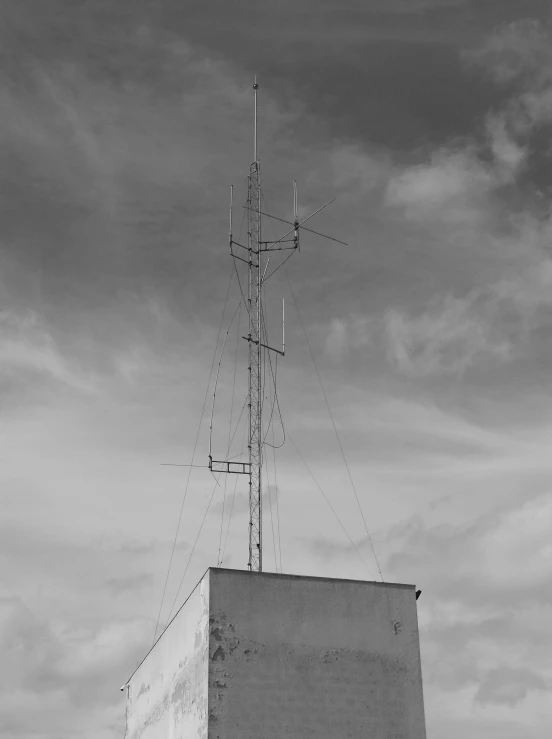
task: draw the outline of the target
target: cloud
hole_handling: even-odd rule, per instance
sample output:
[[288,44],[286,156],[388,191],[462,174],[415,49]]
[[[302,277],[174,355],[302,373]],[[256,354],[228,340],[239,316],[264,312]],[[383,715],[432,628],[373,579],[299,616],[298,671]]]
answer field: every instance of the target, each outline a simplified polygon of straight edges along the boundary
[[389,359],[399,372],[412,377],[421,377],[439,374],[461,374],[472,366],[489,366],[511,362],[521,357],[521,353],[527,350],[527,341],[536,334],[547,319],[551,305],[550,288],[552,281],[552,261],[539,250],[548,237],[550,223],[539,224],[534,222],[521,230],[519,252],[524,255],[525,266],[518,269],[518,275],[501,278],[483,289],[475,290],[462,298],[457,298],[449,294],[433,300],[428,309],[416,317],[397,309],[389,309],[383,317],[383,333]]
[[[430,218],[439,223],[457,226],[487,223],[492,194],[505,185],[513,183],[521,171],[527,156],[526,148],[516,141],[509,129],[507,116],[505,112],[487,115],[483,140],[478,143],[472,141],[462,146],[452,144],[432,154],[429,162],[416,165],[395,173],[389,178],[383,203],[388,207],[402,209],[405,218],[419,220]],[[481,157],[487,146],[492,156],[490,162]]]
[[[427,529],[421,518],[414,518],[402,528],[400,536],[405,536],[405,555],[397,553],[390,557],[388,567],[395,569],[400,563],[402,568],[409,562],[407,569],[410,574],[417,569],[423,558],[426,572],[443,594],[451,598],[461,580],[465,599],[469,598],[482,604],[498,597],[503,602],[513,597],[514,588],[519,597],[531,598],[548,602],[550,597],[542,587],[552,572],[552,550],[548,543],[545,531],[552,512],[552,504],[546,495],[529,501],[517,500],[483,515],[475,522],[468,522],[456,527],[449,524]],[[448,569],[454,562],[454,571],[449,574]],[[420,560],[417,553],[423,550],[424,554]]]
[[503,279],[483,289],[475,290],[460,298],[450,294],[434,296],[425,310],[415,316],[399,308],[390,308],[378,316],[357,314],[332,319],[324,329],[326,353],[335,360],[343,360],[351,352],[379,351],[383,346],[388,361],[399,373],[412,378],[420,378],[441,375],[460,375],[473,367],[500,365],[514,360],[528,335],[539,327],[541,311],[547,309],[549,302],[548,287],[552,262],[544,261],[537,267],[531,266],[515,277]]
[[121,548],[121,552],[128,555],[133,557],[140,556],[146,556],[152,553],[154,546],[153,544],[147,544],[141,541],[132,542],[128,541],[122,544]]
[[429,376],[442,373],[462,373],[475,362],[484,359],[506,360],[510,358],[512,348],[506,340],[501,341],[492,336],[492,328],[475,312],[473,298],[459,299],[448,296],[419,317],[413,318],[395,310],[388,311],[384,319],[384,328],[389,358],[399,371],[410,376]]
[[[151,608],[142,608],[144,593],[149,603],[154,575],[143,571],[143,552],[148,551],[148,564],[155,568],[158,557],[150,544],[137,544],[132,540],[108,537],[93,541],[72,541],[31,527],[9,526],[2,531],[0,559],[10,561],[10,571],[0,594],[0,684],[2,688],[0,702],[0,732],[13,737],[44,737],[73,735],[77,723],[83,732],[106,739],[114,739],[124,728],[124,699],[118,688],[150,646],[153,627]],[[166,549],[162,546],[163,566],[166,566]],[[86,583],[85,592],[79,588],[84,579]]]
[[[86,711],[88,729],[100,736],[115,736],[106,730],[105,718],[122,721],[120,702],[115,676],[131,668],[146,645],[145,625],[139,619],[107,622],[93,630],[83,628],[56,633],[47,621],[37,616],[17,597],[4,597],[0,602],[0,643],[3,657],[0,678],[3,690],[0,700],[0,726],[6,735],[17,737],[64,735],[73,734],[82,711]],[[36,728],[40,726],[44,727],[39,734]]]
[[34,311],[19,312],[14,310],[5,310],[0,312],[0,358],[4,378],[21,386],[27,384],[26,376],[31,375],[40,380],[52,380],[75,390],[90,394],[95,392],[97,386],[93,375],[85,373],[82,368],[66,359],[41,317]]
[[[434,260],[450,259],[449,249],[463,249],[465,262],[473,256],[470,244],[478,245],[473,254],[486,270],[491,263],[494,269],[485,280],[473,270],[472,281],[481,283],[463,294],[458,291],[428,296],[425,309],[414,315],[401,308],[389,308],[382,320],[388,356],[400,372],[413,377],[444,373],[458,374],[475,365],[513,361],[530,336],[537,332],[548,311],[548,288],[550,268],[548,249],[551,227],[549,209],[538,206],[538,188],[526,186],[535,170],[539,152],[531,138],[548,119],[547,101],[552,98],[552,55],[538,44],[550,37],[549,30],[532,22],[508,25],[466,58],[472,63],[494,69],[500,80],[523,78],[523,91],[506,99],[502,107],[487,114],[480,135],[461,145],[454,142],[431,155],[430,161],[396,171],[390,175],[384,198],[384,204],[406,222],[411,221],[424,237],[440,244]],[[346,328],[335,323],[341,338],[335,333],[334,342],[345,342]]]
[[358,314],[353,314],[344,318],[333,318],[328,329],[324,326],[324,332],[326,336],[325,343],[326,343],[325,350],[333,359],[343,359],[349,351],[363,348],[369,346],[374,339],[377,329],[376,321],[372,318]]
[[500,668],[489,671],[476,693],[475,698],[476,703],[485,704],[506,705],[512,708],[524,701],[530,691],[546,691],[548,687],[547,682],[543,677],[529,670],[519,669]]
[[532,18],[504,25],[478,45],[462,54],[465,63],[489,74],[499,84],[505,86],[508,94],[501,106],[485,112],[483,128],[459,144],[452,142],[432,153],[430,162],[413,166],[392,176],[387,187],[385,203],[390,207],[401,208],[407,218],[418,220],[428,217],[454,226],[485,219],[492,203],[491,196],[501,188],[513,184],[528,170],[534,170],[538,159],[549,155],[535,139],[543,125],[552,123],[552,54],[550,50],[551,28]]
[[527,18],[500,27],[486,38],[480,45],[464,52],[464,60],[470,65],[490,75],[497,83],[506,87],[510,92],[511,96],[502,114],[503,121],[512,134],[526,139],[538,126],[552,122],[552,53],[549,48],[552,35],[552,25],[548,23],[544,24],[535,19]]
[[[424,592],[420,607],[425,680],[428,692],[452,692],[469,687],[474,704],[515,706],[525,701],[531,692],[545,690],[549,685],[549,674],[546,656],[541,648],[546,622],[552,613],[552,601],[546,585],[552,573],[552,551],[546,533],[552,511],[548,493],[526,501],[522,491],[509,502],[492,508],[488,513],[460,525],[445,523],[433,525],[419,516],[411,518],[392,532],[388,543],[394,542],[395,553],[388,558],[383,567],[404,582],[416,582]],[[447,653],[447,660],[439,660],[437,655]]]
[[525,86],[533,84],[535,80],[549,80],[551,55],[546,28],[535,18],[525,18],[520,20],[501,25],[488,35],[477,47],[467,50],[463,54],[465,61],[485,70],[500,84],[508,84],[519,81]]
[[140,574],[128,577],[112,578],[106,581],[105,585],[107,589],[112,595],[117,596],[128,591],[140,591],[144,588],[151,589],[153,582],[153,576],[149,573]]
[[461,223],[470,218],[478,211],[481,199],[496,185],[492,171],[479,162],[470,151],[455,151],[433,154],[431,163],[418,165],[392,177],[389,182],[384,203],[389,207],[402,207],[408,218],[421,218],[432,217],[452,223]]
[[491,114],[487,117],[486,125],[488,140],[497,170],[496,174],[497,182],[503,184],[511,181],[518,175],[527,155],[525,148],[518,143],[508,129],[508,122],[505,114]]
[[[226,227],[227,186],[250,160],[251,82],[243,81],[249,58],[268,59],[275,27],[259,26],[256,47],[246,26],[231,15],[232,34],[225,33],[227,5],[220,8],[219,32],[204,20],[209,2],[182,14],[178,7],[134,8],[130,24],[120,23],[129,4],[122,0],[107,34],[94,4],[57,4],[65,10],[50,19],[40,3],[19,12],[19,33],[5,39],[7,80],[0,95],[0,137],[3,151],[2,291],[10,308],[0,323],[4,374],[29,391],[39,385],[51,408],[28,408],[17,395],[18,418],[4,429],[13,464],[2,463],[9,529],[2,531],[0,553],[6,562],[7,686],[2,734],[43,737],[82,735],[110,739],[122,731],[119,688],[149,644],[158,608],[151,601],[152,581],[160,598],[180,502],[182,478],[160,470],[158,461],[189,461],[228,274],[219,257]],[[548,364],[534,353],[545,348],[550,306],[549,226],[532,212],[532,121],[546,119],[545,81],[524,90],[523,116],[515,100],[496,106],[486,90],[477,104],[475,86],[464,87],[455,58],[457,34],[428,27],[428,14],[414,28],[385,22],[367,6],[360,15],[371,28],[339,12],[339,39],[326,28],[308,38],[301,32],[301,100],[295,99],[290,77],[281,88],[288,98],[278,104],[269,91],[286,73],[265,65],[260,122],[266,194],[286,211],[287,183],[297,171],[302,208],[316,207],[339,191],[336,210],[323,211],[319,227],[351,244],[334,251],[306,234],[297,275],[307,308],[304,316],[338,365],[321,366],[364,503],[374,504],[372,521],[420,514],[387,534],[382,524],[375,547],[385,553],[384,574],[418,582],[424,593],[419,605],[429,712],[446,705],[449,718],[469,716],[474,704],[489,719],[469,718],[485,738],[506,726],[490,711],[511,710],[501,696],[516,702],[516,739],[523,736],[522,712],[544,695],[538,686],[547,681],[544,625],[551,614],[544,586],[551,572],[546,537],[551,511],[537,492],[548,491],[548,388],[529,404],[530,381],[523,371]],[[325,442],[334,431],[315,411],[312,373],[302,367],[293,322],[282,382],[293,408],[286,419],[312,445],[313,469],[321,472],[345,508],[343,481],[337,479],[334,451]],[[306,520],[318,533],[324,514],[304,499],[305,477],[281,474],[284,560],[304,573]],[[350,575],[351,546],[326,542],[322,534],[313,544],[315,574]],[[212,560],[220,530],[220,488],[190,572]],[[186,527],[200,521],[213,483],[198,476],[187,502]],[[518,394],[502,386],[498,376],[509,365],[525,385]],[[428,2],[379,3],[407,17]],[[28,53],[17,71],[10,61],[18,37],[27,42]],[[245,567],[245,524],[230,555]],[[196,34],[217,52],[209,57],[182,39]],[[329,56],[315,41],[331,37],[345,53]],[[482,126],[476,137],[465,141],[442,137]],[[366,144],[369,139],[393,141],[395,153]],[[288,8],[270,10],[271,22],[287,22]],[[248,511],[248,495],[236,495],[234,513]],[[493,670],[499,665],[508,675],[508,686],[498,686]],[[236,67],[223,61],[231,39]],[[366,539],[355,543],[369,557]],[[351,96],[350,86],[370,92]]]
[[[343,144],[335,147],[332,152],[328,163],[330,168],[328,179],[332,186],[342,191],[346,191],[349,196],[356,195],[365,198],[375,189],[385,184],[392,166],[389,155],[384,149],[350,144]],[[321,176],[320,170],[315,168],[310,172],[306,183],[307,187],[314,186]]]

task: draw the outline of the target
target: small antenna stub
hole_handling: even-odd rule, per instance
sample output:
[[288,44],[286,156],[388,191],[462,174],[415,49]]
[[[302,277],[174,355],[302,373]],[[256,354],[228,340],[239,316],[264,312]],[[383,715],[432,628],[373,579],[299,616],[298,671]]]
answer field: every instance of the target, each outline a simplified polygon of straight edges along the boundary
[[232,222],[233,200],[233,185],[231,185],[230,188],[230,195],[229,218],[229,236],[230,246],[232,246]]
[[285,356],[285,307],[284,298],[282,298],[282,356]]

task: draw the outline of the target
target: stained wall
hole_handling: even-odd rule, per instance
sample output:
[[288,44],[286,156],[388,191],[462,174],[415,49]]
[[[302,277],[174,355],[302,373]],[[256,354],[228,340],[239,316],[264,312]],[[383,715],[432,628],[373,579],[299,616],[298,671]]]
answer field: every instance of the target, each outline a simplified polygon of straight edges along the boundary
[[414,586],[270,574],[213,568],[209,571],[159,641],[129,681],[127,705],[127,739],[317,739],[426,739],[416,602]]
[[212,569],[210,584],[209,739],[302,739],[308,737],[319,739],[425,739],[425,726],[416,603],[414,586],[277,575]]
[[207,739],[209,643],[209,573],[207,573],[156,644],[130,679],[126,687],[127,695],[126,728],[125,739]]

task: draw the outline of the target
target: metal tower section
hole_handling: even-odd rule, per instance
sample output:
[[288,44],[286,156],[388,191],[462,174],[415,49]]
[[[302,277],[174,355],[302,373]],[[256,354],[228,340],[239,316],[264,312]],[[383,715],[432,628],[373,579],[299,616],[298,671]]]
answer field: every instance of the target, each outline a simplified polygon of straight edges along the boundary
[[250,167],[248,182],[248,241],[249,261],[248,286],[249,332],[248,336],[249,352],[249,441],[248,445],[250,466],[249,495],[250,520],[249,525],[249,559],[248,566],[251,571],[262,572],[262,432],[261,333],[261,293],[262,285],[261,262],[261,203],[260,172],[257,148],[257,97],[258,85],[255,78],[254,90],[255,110],[254,159]]

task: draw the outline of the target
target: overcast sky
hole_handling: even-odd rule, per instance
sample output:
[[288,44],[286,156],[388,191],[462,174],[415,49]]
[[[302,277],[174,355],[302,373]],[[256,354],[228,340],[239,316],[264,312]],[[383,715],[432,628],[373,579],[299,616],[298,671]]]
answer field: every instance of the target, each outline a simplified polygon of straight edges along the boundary
[[[428,739],[545,739],[552,721],[550,623],[552,619],[551,379],[552,331],[551,185],[552,41],[545,2],[538,0],[186,0],[4,0],[0,12],[0,329],[1,447],[0,734],[31,739],[113,739],[124,734],[123,684],[152,642],[188,471],[160,464],[191,461],[231,269],[227,243],[228,186],[235,184],[238,225],[252,151],[252,79],[260,76],[260,153],[266,208],[283,219],[291,217],[292,181],[297,180],[302,215],[338,197],[311,225],[350,244],[344,246],[306,234],[287,271],[299,306],[298,315],[283,269],[266,290],[273,338],[281,297],[286,298],[287,351],[278,368],[279,394],[288,440],[268,467],[271,496],[265,502],[265,569],[280,568],[272,536],[278,503],[282,569],[286,572],[376,580],[378,571],[300,324],[306,329],[385,580],[415,584],[424,591],[418,602]],[[186,575],[177,591],[215,484],[206,470],[193,469],[160,624],[219,556],[224,487],[217,489]],[[223,528],[224,566],[246,567],[248,511],[242,480],[228,516],[234,485],[227,481]],[[238,328],[235,320],[222,364],[213,442],[225,454]],[[245,357],[240,346],[234,421],[244,400]],[[207,463],[208,416],[205,412],[194,462]],[[294,448],[294,443],[338,515],[342,529]],[[225,331],[240,295],[233,281],[225,321]]]

